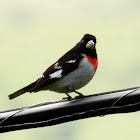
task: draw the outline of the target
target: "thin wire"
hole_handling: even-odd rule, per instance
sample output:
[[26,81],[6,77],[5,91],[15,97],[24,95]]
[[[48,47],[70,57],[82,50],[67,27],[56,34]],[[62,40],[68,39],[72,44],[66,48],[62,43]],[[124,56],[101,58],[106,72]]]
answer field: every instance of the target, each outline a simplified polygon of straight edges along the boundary
[[139,89],[140,89],[140,88],[139,88],[136,89],[126,94],[121,97],[120,97],[113,103],[111,107],[107,110],[105,115],[102,116],[104,116],[108,114],[109,112],[113,107],[113,105],[114,107],[116,103],[117,103],[125,97],[130,94],[138,90]]
[[[23,108],[12,114],[11,114],[5,118],[0,122],[0,125],[6,121],[10,118],[19,113],[29,108],[36,107],[40,105],[44,105],[45,104],[46,105],[56,103],[63,102],[63,100],[59,100],[61,101],[53,101],[42,103],[35,105],[31,106],[27,106]],[[66,100],[65,99],[65,101],[66,101]]]
[[0,123],[0,125],[13,116],[25,110],[26,109],[31,108],[28,106],[26,107],[25,107],[22,109],[10,115],[3,119]]

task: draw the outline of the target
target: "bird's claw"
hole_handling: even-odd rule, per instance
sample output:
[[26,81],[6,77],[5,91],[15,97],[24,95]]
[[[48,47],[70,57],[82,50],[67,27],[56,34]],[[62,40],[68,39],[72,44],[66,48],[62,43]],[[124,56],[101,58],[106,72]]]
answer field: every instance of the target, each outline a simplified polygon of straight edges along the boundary
[[73,99],[70,97],[65,97],[61,100],[64,101],[69,101]]
[[80,99],[86,97],[84,95],[80,94],[80,95],[75,97],[74,99]]

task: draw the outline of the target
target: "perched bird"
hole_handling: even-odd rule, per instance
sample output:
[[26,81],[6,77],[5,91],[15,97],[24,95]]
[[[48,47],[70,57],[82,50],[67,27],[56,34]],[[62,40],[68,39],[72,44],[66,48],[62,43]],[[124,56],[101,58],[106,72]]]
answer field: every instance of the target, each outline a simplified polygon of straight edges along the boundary
[[12,99],[27,92],[37,92],[43,90],[47,90],[54,91],[60,93],[65,93],[67,96],[68,101],[72,98],[69,94],[70,92],[74,92],[80,95],[78,96],[80,97],[85,96],[79,92],[75,90],[79,89],[87,84],[93,77],[96,71],[98,64],[98,62],[96,50],[95,45],[96,47],[96,40],[95,36],[86,33],[79,43],[77,43],[75,47],[70,50],[64,55],[55,63],[48,68],[43,74],[43,75],[36,80],[36,81],[21,89],[10,95],[9,94],[9,99]]

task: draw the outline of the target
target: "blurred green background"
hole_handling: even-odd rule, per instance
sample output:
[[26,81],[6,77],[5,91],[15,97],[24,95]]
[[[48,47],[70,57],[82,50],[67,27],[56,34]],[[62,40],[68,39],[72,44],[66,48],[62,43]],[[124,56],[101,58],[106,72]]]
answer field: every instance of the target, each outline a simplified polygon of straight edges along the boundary
[[[64,0],[26,0],[22,1],[16,0],[1,0],[0,3],[0,95],[0,111],[4,110],[26,106],[52,100],[61,100],[65,95],[47,91],[43,91],[35,94],[26,94],[10,101],[7,97],[10,94],[35,80],[53,63],[61,56],[70,49],[82,38],[85,33],[89,33],[95,35],[97,38],[97,49],[99,61],[99,67],[92,81],[82,89],[78,90],[86,95],[136,86],[140,86],[140,0],[101,0],[72,0],[68,1]],[[135,113],[111,115],[102,117],[90,118],[76,121],[54,126],[34,129],[11,132],[0,135],[0,140],[14,140],[18,138],[21,140],[66,140],[79,140],[84,139],[93,140],[136,140],[140,139],[139,130],[140,132],[140,112]],[[76,94],[72,93],[72,97]]]

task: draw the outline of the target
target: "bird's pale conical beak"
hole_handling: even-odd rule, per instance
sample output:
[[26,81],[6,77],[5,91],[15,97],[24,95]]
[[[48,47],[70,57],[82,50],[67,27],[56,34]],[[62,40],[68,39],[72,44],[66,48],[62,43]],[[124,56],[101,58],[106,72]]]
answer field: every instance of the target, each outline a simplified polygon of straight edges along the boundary
[[94,49],[94,44],[96,44],[92,41],[94,40],[91,40],[87,42],[86,47],[86,48],[93,49]]

